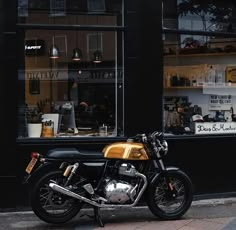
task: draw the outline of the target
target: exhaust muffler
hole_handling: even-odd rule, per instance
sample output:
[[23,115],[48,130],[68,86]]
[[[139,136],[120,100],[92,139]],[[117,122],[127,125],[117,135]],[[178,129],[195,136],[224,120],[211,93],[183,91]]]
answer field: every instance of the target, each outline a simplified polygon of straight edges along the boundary
[[103,205],[101,205],[98,203],[86,198],[86,197],[81,196],[61,186],[55,183],[51,183],[53,182],[49,183],[49,187],[53,190],[68,196],[78,199],[82,201],[90,204],[97,207],[103,207]]

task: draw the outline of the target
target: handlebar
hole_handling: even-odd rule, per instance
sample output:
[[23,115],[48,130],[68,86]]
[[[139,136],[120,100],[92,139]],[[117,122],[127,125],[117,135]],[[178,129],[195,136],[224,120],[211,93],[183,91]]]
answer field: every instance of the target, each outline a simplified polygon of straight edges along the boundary
[[137,134],[133,137],[129,138],[129,140],[136,140],[144,143],[148,141],[149,142],[151,142],[159,140],[161,141],[163,137],[163,133],[161,132],[155,131],[147,135],[143,133],[141,134]]
[[153,133],[149,134],[148,140],[149,139],[151,141],[162,140],[163,136],[163,133],[162,132],[154,131]]
[[142,143],[146,143],[149,142],[152,146],[156,146],[157,147],[162,151],[164,155],[167,153],[168,149],[168,144],[163,138],[163,132],[155,131],[153,132],[148,134],[148,136],[145,135],[147,134],[138,134],[133,137],[128,139],[130,141],[137,141]]

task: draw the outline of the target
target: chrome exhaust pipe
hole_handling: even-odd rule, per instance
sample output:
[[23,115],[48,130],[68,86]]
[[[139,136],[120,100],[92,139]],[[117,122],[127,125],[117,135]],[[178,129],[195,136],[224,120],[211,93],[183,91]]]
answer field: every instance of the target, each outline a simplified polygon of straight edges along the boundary
[[101,208],[122,208],[133,207],[137,204],[145,190],[147,186],[147,180],[145,175],[138,173],[136,173],[136,176],[143,178],[144,184],[138,195],[135,200],[132,204],[110,204],[100,204],[94,201],[82,196],[71,191],[53,182],[51,182],[49,183],[49,187],[53,190],[63,194],[80,200],[94,206]]
[[55,183],[51,183],[53,182],[49,183],[49,187],[53,190],[63,194],[80,200],[90,204],[94,206],[101,207],[103,207],[99,204],[98,203],[86,198],[86,197],[81,196],[63,187]]

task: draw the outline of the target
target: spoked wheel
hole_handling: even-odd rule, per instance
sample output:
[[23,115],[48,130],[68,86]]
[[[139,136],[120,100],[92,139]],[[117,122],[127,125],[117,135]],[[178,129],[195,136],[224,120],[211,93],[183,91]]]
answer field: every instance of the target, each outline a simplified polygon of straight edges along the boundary
[[148,205],[152,213],[162,219],[167,220],[177,219],[184,215],[190,207],[192,202],[193,196],[192,183],[188,176],[183,172],[179,170],[173,170],[159,176],[150,187],[148,193]]
[[[64,223],[72,219],[80,210],[82,206],[82,202],[78,200],[62,194],[57,192],[53,191],[49,186],[50,181],[53,181],[62,186],[65,182],[65,178],[63,176],[61,171],[54,171],[45,175],[41,178],[39,180],[33,187],[30,200],[32,209],[37,216],[45,222],[57,224]],[[75,191],[73,192],[79,193],[79,191]]]

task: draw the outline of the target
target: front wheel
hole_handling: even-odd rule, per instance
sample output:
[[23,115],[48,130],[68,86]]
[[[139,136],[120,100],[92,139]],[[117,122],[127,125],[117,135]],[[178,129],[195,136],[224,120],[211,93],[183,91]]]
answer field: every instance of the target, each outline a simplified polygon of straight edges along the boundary
[[54,191],[48,186],[51,180],[55,181],[58,184],[63,186],[66,179],[62,176],[62,171],[56,170],[46,174],[38,180],[32,188],[30,200],[32,209],[37,216],[44,221],[50,223],[57,224],[64,223],[68,221],[74,217],[80,210],[82,206],[82,202],[70,197]]
[[183,171],[179,170],[171,170],[157,176],[157,178],[153,181],[148,190],[148,195],[147,202],[148,206],[152,213],[161,219],[166,220],[171,220],[178,219],[185,214],[190,207],[193,199],[193,193],[192,184],[190,179]]

